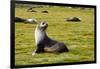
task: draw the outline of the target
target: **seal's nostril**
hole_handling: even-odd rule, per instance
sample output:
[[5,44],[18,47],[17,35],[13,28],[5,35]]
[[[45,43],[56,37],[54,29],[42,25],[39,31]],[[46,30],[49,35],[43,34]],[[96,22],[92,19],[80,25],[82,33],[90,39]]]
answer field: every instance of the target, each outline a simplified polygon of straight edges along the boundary
[[45,25],[48,26],[48,24]]

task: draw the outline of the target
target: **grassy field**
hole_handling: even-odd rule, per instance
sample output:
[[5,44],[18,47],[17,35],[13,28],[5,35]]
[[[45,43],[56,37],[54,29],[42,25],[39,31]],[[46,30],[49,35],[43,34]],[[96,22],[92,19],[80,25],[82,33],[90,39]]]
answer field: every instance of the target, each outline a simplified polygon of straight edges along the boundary
[[[48,36],[55,39],[56,40],[64,42],[68,47],[69,48],[69,52],[67,53],[58,53],[60,54],[54,53],[47,53],[37,54],[33,56],[32,57],[32,53],[36,48],[36,46],[34,38],[34,32],[36,25],[37,24],[29,24],[19,23],[15,23],[15,64],[18,65],[28,65],[43,64],[60,63],[80,62],[85,61],[94,61],[94,9],[88,9],[88,8],[83,10],[78,8],[70,8],[60,7],[40,8],[35,8],[34,10],[40,11],[38,12],[27,12],[27,8],[23,7],[24,8],[15,8],[15,16],[18,16],[24,18],[35,18],[39,21],[44,21],[45,19],[49,25],[48,29],[47,30]],[[73,17],[71,16],[76,16],[82,19],[82,21],[80,22],[68,22],[64,20],[69,17]],[[48,13],[41,13],[42,10],[47,10],[50,12]]]

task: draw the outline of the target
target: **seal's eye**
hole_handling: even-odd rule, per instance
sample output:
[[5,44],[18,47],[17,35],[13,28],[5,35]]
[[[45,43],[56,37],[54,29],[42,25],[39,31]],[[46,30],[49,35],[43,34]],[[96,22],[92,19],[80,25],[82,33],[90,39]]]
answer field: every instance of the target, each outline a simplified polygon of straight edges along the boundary
[[44,25],[46,23],[43,22],[42,24]]

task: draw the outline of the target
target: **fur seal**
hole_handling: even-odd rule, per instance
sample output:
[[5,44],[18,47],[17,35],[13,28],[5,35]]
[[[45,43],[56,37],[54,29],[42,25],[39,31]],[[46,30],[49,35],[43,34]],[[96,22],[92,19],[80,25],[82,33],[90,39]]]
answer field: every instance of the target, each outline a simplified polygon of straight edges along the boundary
[[42,11],[42,13],[49,13],[47,12],[49,11],[46,10]]
[[21,22],[28,23],[32,24],[30,23],[35,24],[37,23],[37,20],[34,18],[26,19],[18,17],[15,17],[14,21],[17,22]]
[[71,18],[67,18],[66,21],[73,22],[80,22],[81,20],[81,18],[75,17],[69,17]]
[[55,40],[48,37],[46,33],[46,30],[48,26],[48,24],[44,22],[42,22],[36,26],[35,33],[35,39],[37,47],[36,51],[31,54],[34,55],[36,53],[51,52],[57,52],[55,53],[59,52],[58,53],[64,52],[68,52],[68,48],[66,46],[63,42],[59,42]]
[[27,19],[23,22],[28,23],[30,23],[34,24],[38,22],[37,21],[35,18],[29,18],[31,19]]
[[16,22],[23,22],[27,19],[25,19],[19,17],[15,17],[14,20]]

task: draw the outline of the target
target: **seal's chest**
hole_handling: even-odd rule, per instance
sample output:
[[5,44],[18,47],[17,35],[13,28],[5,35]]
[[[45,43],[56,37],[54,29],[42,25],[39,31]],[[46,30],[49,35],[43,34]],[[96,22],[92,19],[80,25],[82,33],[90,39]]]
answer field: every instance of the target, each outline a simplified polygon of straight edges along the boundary
[[42,40],[43,42],[43,40],[45,36],[45,32],[37,30],[35,32],[35,38],[36,44],[40,43]]

